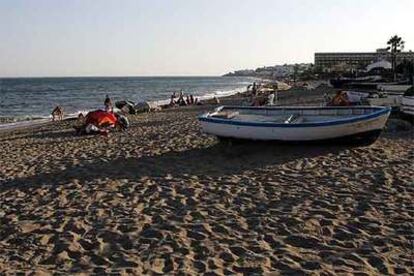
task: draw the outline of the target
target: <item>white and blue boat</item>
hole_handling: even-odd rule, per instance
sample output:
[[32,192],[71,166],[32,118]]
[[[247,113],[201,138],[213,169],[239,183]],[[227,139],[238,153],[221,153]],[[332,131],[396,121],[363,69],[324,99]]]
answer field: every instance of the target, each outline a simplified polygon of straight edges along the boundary
[[369,144],[375,142],[385,125],[391,111],[391,107],[375,106],[318,107],[301,106],[283,107],[255,107],[233,106],[221,106],[213,111],[202,115],[198,118],[204,132],[210,134],[223,138],[228,138],[271,141],[290,142],[318,142],[332,140],[337,140],[347,142],[358,142],[362,144]]
[[414,120],[414,87],[412,87],[406,91],[403,96],[401,101],[401,105],[400,109],[403,114],[408,118],[412,120]]

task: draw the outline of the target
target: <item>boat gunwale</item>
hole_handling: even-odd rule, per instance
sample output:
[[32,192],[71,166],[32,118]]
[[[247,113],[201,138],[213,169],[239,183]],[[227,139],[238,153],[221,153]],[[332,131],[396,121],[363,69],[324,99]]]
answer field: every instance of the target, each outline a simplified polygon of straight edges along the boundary
[[[323,107],[290,106],[282,107],[259,107],[237,106],[221,106],[216,108],[214,112],[208,112],[198,117],[198,120],[204,122],[222,124],[242,126],[263,127],[286,128],[318,127],[338,125],[343,125],[373,119],[391,113],[391,107],[373,106],[359,106],[333,107],[335,106]],[[372,113],[354,116],[355,117],[319,122],[314,122],[291,124],[267,122],[260,122],[244,121],[221,118],[215,118],[211,117],[212,114],[224,109],[264,110],[296,110],[305,109],[309,110],[326,109],[374,109]]]

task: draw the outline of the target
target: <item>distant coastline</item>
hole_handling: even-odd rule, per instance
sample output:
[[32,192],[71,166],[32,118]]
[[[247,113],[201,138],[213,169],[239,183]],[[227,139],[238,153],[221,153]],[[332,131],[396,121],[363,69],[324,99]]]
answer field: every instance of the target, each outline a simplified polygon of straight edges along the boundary
[[295,74],[302,74],[313,69],[313,64],[309,63],[299,63],[297,64],[287,64],[281,65],[267,66],[259,67],[255,69],[248,69],[238,70],[224,74],[223,77],[247,77],[266,78],[273,79],[294,77]]

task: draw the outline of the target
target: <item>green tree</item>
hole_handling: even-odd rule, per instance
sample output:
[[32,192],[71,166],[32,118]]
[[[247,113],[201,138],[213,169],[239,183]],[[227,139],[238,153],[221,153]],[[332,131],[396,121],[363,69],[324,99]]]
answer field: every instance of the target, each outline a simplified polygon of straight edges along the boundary
[[397,53],[401,52],[404,48],[404,43],[405,43],[402,39],[402,38],[397,35],[395,35],[389,39],[387,43],[388,47],[387,48],[391,53],[391,58],[392,68],[394,75],[394,80],[395,82],[397,78],[396,69],[396,59]]

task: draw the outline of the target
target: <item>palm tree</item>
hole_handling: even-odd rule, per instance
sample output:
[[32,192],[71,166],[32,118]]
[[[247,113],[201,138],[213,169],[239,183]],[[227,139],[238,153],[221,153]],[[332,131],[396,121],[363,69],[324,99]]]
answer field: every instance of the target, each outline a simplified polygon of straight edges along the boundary
[[391,54],[392,65],[392,69],[394,74],[394,80],[395,82],[397,77],[396,74],[396,57],[397,53],[401,52],[404,48],[404,43],[405,43],[402,39],[402,38],[397,35],[392,36],[387,43],[387,45],[389,45],[386,50],[390,50]]

